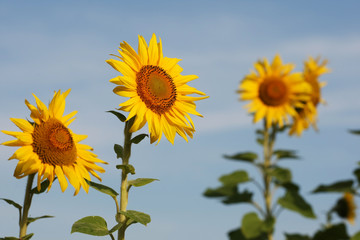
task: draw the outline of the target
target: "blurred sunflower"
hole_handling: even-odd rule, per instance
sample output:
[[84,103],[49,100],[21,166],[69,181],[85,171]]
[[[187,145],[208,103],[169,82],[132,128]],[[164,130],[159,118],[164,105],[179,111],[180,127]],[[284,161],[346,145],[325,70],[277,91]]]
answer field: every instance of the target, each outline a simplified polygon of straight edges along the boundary
[[339,199],[337,203],[333,209],[338,215],[340,217],[346,219],[352,224],[354,224],[356,215],[355,211],[356,207],[353,194],[347,192],[344,195],[341,199]]
[[[163,57],[162,44],[160,37],[158,42],[155,34],[153,34],[148,47],[144,38],[139,35],[138,54],[127,42],[120,43],[118,60],[111,59],[106,61],[116,70],[123,74],[109,81],[120,86],[118,86],[113,89],[115,94],[125,97],[131,98],[125,102],[120,104],[120,109],[129,113],[127,120],[135,116],[134,122],[129,132],[134,132],[140,129],[147,123],[150,135],[151,142],[160,141],[163,133],[173,145],[176,132],[187,141],[187,134],[191,139],[195,130],[193,122],[188,113],[195,115],[202,116],[196,110],[196,106],[194,102],[208,97],[202,92],[185,84],[199,77],[195,75],[189,75],[185,76],[181,75],[182,69],[178,64],[181,59]],[[190,94],[198,94],[204,97],[186,96]]]
[[302,102],[309,100],[310,86],[304,80],[301,73],[291,73],[294,67],[294,64],[282,64],[282,61],[279,55],[276,55],[271,65],[266,58],[262,61],[258,61],[254,65],[257,72],[253,71],[244,77],[239,86],[240,100],[249,100],[252,102],[246,106],[249,110],[249,112],[254,113],[254,123],[264,118],[266,121],[266,127],[268,128],[273,124],[278,124],[281,128],[284,124],[284,120],[288,124],[288,116],[295,116],[296,114],[295,108],[304,106]]
[[311,124],[316,131],[317,129],[316,123],[317,119],[317,107],[319,103],[326,103],[321,97],[321,88],[325,86],[327,82],[319,82],[319,77],[323,74],[330,72],[330,71],[326,66],[328,60],[323,60],[320,64],[320,58],[313,59],[311,56],[308,61],[305,61],[304,66],[304,71],[303,76],[306,82],[308,82],[311,86],[311,90],[310,99],[306,102],[302,108],[297,108],[296,110],[297,114],[293,118],[293,123],[289,133],[291,135],[295,134],[300,136],[303,130],[307,129]]
[[50,183],[48,187],[49,192],[56,175],[59,181],[61,189],[64,192],[68,185],[66,177],[75,189],[74,195],[78,194],[81,187],[88,193],[89,186],[84,179],[90,180],[90,173],[101,181],[101,179],[95,171],[95,170],[102,173],[106,171],[101,167],[94,163],[107,163],[97,158],[97,155],[87,150],[94,150],[89,146],[78,143],[88,137],[85,135],[74,134],[68,126],[75,118],[76,111],[64,116],[63,115],[65,108],[65,97],[70,93],[70,89],[63,93],[61,91],[55,92],[52,100],[49,105],[49,108],[33,94],[36,101],[37,107],[33,106],[25,99],[25,103],[31,112],[30,116],[35,123],[31,123],[27,120],[23,119],[11,118],[11,121],[23,132],[1,131],[6,134],[15,137],[16,139],[2,143],[2,145],[20,147],[9,159],[18,159],[19,161],[14,172],[15,178],[21,178],[31,174],[38,173],[37,186],[39,191],[41,182],[47,178]]

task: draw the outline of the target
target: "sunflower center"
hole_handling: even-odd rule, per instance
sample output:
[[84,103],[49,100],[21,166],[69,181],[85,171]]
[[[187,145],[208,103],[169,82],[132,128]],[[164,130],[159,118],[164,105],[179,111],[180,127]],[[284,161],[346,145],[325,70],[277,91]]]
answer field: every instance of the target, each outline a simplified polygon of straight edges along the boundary
[[162,114],[168,111],[172,107],[176,100],[176,88],[170,75],[166,73],[166,71],[158,66],[148,65],[144,65],[136,75],[137,88],[137,92],[141,99],[146,105],[150,109],[154,112],[158,114]]
[[287,101],[287,94],[288,96],[287,88],[286,84],[283,81],[270,79],[271,80],[266,80],[262,83],[261,84],[259,90],[259,96],[263,103],[269,106],[277,106],[281,105]]
[[34,132],[32,133],[33,141],[33,150],[39,157],[43,164],[48,164],[61,166],[64,165],[70,165],[76,162],[77,154],[76,147],[71,134],[67,127],[65,127],[58,119],[52,118],[47,121],[35,126]]

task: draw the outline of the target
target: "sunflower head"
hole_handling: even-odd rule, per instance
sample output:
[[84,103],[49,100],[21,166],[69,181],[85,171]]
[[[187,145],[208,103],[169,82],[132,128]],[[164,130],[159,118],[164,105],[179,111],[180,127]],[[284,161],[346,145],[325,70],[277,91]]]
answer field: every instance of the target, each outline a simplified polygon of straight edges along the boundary
[[338,216],[349,221],[352,224],[354,224],[355,218],[356,216],[355,211],[356,207],[353,194],[347,192],[344,195],[341,199],[339,199],[333,210],[338,214]]
[[295,116],[296,112],[295,108],[303,106],[303,102],[309,99],[310,86],[304,80],[300,73],[291,73],[294,67],[294,64],[283,64],[279,55],[276,55],[272,63],[270,64],[267,59],[255,63],[254,66],[256,71],[251,71],[251,73],[245,76],[241,82],[239,87],[240,99],[252,101],[246,106],[249,110],[249,112],[254,113],[254,123],[264,118],[268,128],[273,124],[278,124],[281,128],[284,124],[284,121],[288,123],[288,116]]
[[38,173],[37,187],[40,191],[40,185],[43,180],[48,179],[50,183],[48,187],[49,192],[56,175],[59,181],[62,192],[67,188],[68,183],[66,177],[74,187],[76,196],[82,186],[87,193],[89,186],[84,179],[90,180],[90,173],[97,178],[101,180],[95,170],[102,173],[106,171],[101,167],[94,163],[107,163],[97,158],[95,154],[90,151],[94,150],[89,146],[78,143],[88,137],[85,135],[74,134],[68,126],[75,118],[76,111],[64,116],[65,104],[65,97],[70,93],[70,89],[62,94],[60,90],[56,92],[48,107],[35,95],[36,107],[25,100],[27,106],[31,112],[30,116],[34,122],[30,122],[24,119],[11,118],[11,121],[23,132],[1,131],[17,139],[2,143],[2,145],[20,147],[9,159],[17,159],[19,160],[14,173],[15,178],[21,178],[31,174]]
[[[131,98],[120,104],[120,109],[129,113],[127,120],[136,117],[130,131],[134,132],[140,129],[148,122],[151,143],[160,140],[163,134],[173,144],[176,133],[183,137],[187,142],[187,136],[192,138],[195,128],[189,114],[201,116],[196,110],[195,101],[207,98],[204,93],[186,84],[199,77],[195,75],[189,75],[185,76],[181,75],[182,69],[178,64],[181,59],[163,57],[162,44],[160,37],[158,43],[154,33],[148,45],[143,37],[139,36],[138,52],[137,52],[125,41],[120,44],[119,52],[120,56],[112,55],[119,59],[112,59],[105,61],[109,64],[123,75],[112,79],[109,81],[119,86],[114,88],[114,93],[123,97]],[[201,97],[186,96],[190,94],[198,94],[203,96]]]
[[327,59],[320,62],[320,58],[314,59],[310,57],[308,61],[305,61],[304,66],[304,70],[303,75],[304,79],[311,87],[310,97],[304,104],[301,108],[296,109],[297,114],[293,118],[293,123],[291,128],[289,132],[289,136],[295,134],[301,136],[303,130],[307,129],[311,124],[316,131],[317,127],[316,125],[317,115],[317,107],[319,103],[326,103],[321,97],[321,88],[325,86],[327,82],[319,82],[319,77],[323,74],[330,72],[330,70],[326,67]]

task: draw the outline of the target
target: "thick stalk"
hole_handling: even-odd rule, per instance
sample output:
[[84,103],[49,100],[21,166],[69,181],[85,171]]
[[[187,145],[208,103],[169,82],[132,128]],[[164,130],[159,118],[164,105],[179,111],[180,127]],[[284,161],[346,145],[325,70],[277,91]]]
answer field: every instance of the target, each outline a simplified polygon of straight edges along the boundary
[[22,239],[26,234],[28,222],[28,215],[31,204],[33,194],[31,192],[32,187],[35,173],[28,176],[28,178],[25,193],[23,208],[21,217],[20,218],[20,231],[19,238]]
[[[130,131],[134,119],[133,118],[131,119],[125,123],[124,134],[124,147],[123,152],[122,163],[123,165],[127,165],[129,164],[129,160],[131,153],[131,138],[132,134]],[[127,177],[128,173],[124,168],[122,171],[121,177],[120,198],[120,211],[126,211],[128,202],[128,182]],[[122,214],[120,214],[120,223],[122,223],[122,227],[118,230],[118,240],[125,240],[126,221],[126,217]]]

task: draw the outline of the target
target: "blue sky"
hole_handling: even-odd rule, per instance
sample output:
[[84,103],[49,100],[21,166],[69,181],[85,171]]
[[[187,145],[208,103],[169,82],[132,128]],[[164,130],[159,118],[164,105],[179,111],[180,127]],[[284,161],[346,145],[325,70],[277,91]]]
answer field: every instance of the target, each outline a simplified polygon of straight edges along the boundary
[[[360,30],[359,1],[315,1],[158,1],[36,1],[0,1],[0,76],[1,88],[0,129],[16,130],[9,117],[26,118],[29,114],[23,99],[33,102],[32,92],[47,104],[54,90],[72,88],[67,100],[66,113],[78,109],[77,120],[70,125],[74,132],[89,135],[84,143],[93,146],[100,158],[110,163],[102,176],[103,184],[119,189],[119,172],[113,168],[118,163],[112,150],[114,143],[122,143],[122,125],[106,111],[116,108],[124,99],[112,93],[113,85],[107,81],[119,74],[104,61],[116,52],[120,42],[126,41],[136,48],[138,34],[143,35],[148,42],[153,32],[162,38],[164,56],[182,58],[183,75],[196,74],[199,78],[189,84],[210,95],[209,99],[198,102],[197,109],[205,118],[193,117],[197,130],[193,139],[187,143],[177,136],[174,146],[164,140],[157,146],[144,142],[134,147],[131,160],[136,169],[136,177],[153,177],[161,180],[145,187],[131,190],[129,208],[149,213],[153,220],[148,226],[134,225],[127,231],[128,239],[153,239],[162,240],[203,239],[216,240],[227,239],[226,231],[239,227],[242,214],[254,209],[246,205],[223,206],[218,200],[203,198],[202,193],[208,187],[215,187],[219,176],[241,168],[249,169],[252,175],[257,176],[256,172],[247,166],[222,159],[222,155],[249,150],[260,151],[255,142],[254,130],[259,125],[254,125],[235,92],[241,79],[253,66],[253,62],[263,57],[272,59],[275,54],[280,54],[285,62],[295,62],[297,71],[301,71],[303,62],[310,56],[327,58],[332,72],[322,77],[328,84],[322,91],[328,105],[319,107],[319,132],[307,131],[301,138],[280,136],[277,147],[297,149],[302,161],[286,161],[283,165],[292,169],[294,180],[301,184],[301,190],[316,211],[318,220],[309,220],[290,212],[283,211],[278,220],[276,239],[284,239],[283,232],[313,233],[324,220],[324,212],[337,200],[337,195],[312,195],[308,193],[319,184],[349,178],[359,158],[359,137],[348,134],[347,129],[360,129],[360,84],[358,76],[360,53]],[[29,232],[35,232],[35,239],[84,240],[97,238],[70,232],[72,223],[81,218],[90,215],[102,215],[112,227],[115,223],[112,199],[92,190],[86,195],[83,190],[74,198],[71,185],[63,194],[56,182],[50,192],[34,198],[30,216],[55,215],[55,219],[41,220],[30,225]],[[0,197],[9,198],[22,204],[26,179],[17,180],[12,176],[17,160],[6,161],[16,148],[0,146]],[[18,235],[17,210],[4,203],[0,203],[0,236]],[[0,142],[10,140],[5,134],[0,134]],[[348,226],[351,233],[360,227]]]

